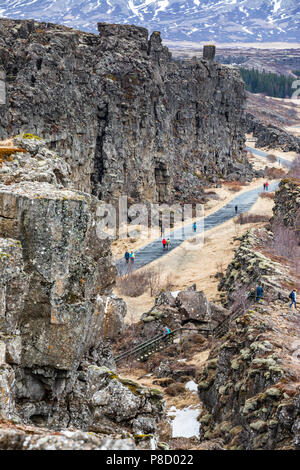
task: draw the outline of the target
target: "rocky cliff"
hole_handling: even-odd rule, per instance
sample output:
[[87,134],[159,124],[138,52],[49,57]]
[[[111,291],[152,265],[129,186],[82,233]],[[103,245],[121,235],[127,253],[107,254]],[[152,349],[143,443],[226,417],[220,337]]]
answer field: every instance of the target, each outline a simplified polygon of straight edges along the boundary
[[[292,288],[299,290],[299,269],[297,263],[300,255],[294,214],[299,210],[299,186],[296,180],[283,179],[276,193],[273,222],[267,229],[252,230],[244,236],[232,262],[228,267],[226,274],[220,285],[225,305],[230,306],[239,313],[231,317],[230,330],[212,349],[208,360],[199,377],[198,393],[205,407],[200,420],[200,431],[201,439],[208,440],[221,439],[226,449],[300,449],[300,369],[299,365],[300,351],[298,311],[289,309],[289,294]],[[262,300],[255,301],[255,288],[260,284],[264,290]]]
[[300,139],[281,128],[273,124],[269,124],[262,121],[250,113],[246,113],[246,131],[249,133],[253,133],[253,137],[257,138],[256,145],[258,147],[266,147],[270,149],[278,148],[286,152],[292,151],[296,152],[300,152]]
[[300,181],[293,178],[288,177],[280,181],[279,187],[275,194],[273,213],[272,224],[283,224],[287,227],[295,230],[299,237],[300,235]]
[[[112,294],[116,273],[111,254],[109,241],[100,239],[96,236],[98,199],[92,195],[73,189],[69,177],[71,172],[68,164],[54,152],[49,150],[42,139],[29,135],[14,141],[14,146],[1,149],[0,178],[0,269],[0,447],[5,448],[78,448],[104,448],[108,445],[124,448],[136,447],[133,440],[123,446],[116,440],[103,444],[103,436],[143,435],[154,434],[159,417],[163,414],[164,406],[159,391],[144,388],[117,375],[109,342],[122,333],[126,306],[123,301]],[[49,437],[49,429],[60,430],[70,428],[97,432],[94,439],[84,434],[61,434],[59,438]],[[37,426],[44,430],[21,428],[23,423]],[[46,438],[39,442],[41,434]],[[28,439],[27,430],[32,436]]]
[[198,194],[204,181],[220,178],[251,179],[251,170],[244,153],[244,129],[243,110],[245,98],[243,83],[237,72],[209,60],[186,61],[182,64],[173,61],[167,48],[162,46],[160,34],[155,31],[148,40],[148,30],[134,26],[98,24],[99,36],[48,23],[38,23],[31,20],[19,21],[0,19],[0,64],[6,75],[7,103],[0,106],[0,138],[7,138],[22,132],[35,134],[46,139],[51,149],[59,153],[70,166],[74,187],[105,200],[115,200],[119,194],[126,194],[134,200],[167,201],[173,198],[186,199]]

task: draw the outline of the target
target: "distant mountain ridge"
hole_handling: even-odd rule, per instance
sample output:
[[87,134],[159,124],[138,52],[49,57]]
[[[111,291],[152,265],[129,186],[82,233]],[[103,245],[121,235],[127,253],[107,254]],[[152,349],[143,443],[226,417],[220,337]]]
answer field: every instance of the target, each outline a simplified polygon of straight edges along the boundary
[[9,0],[0,0],[0,16],[17,19],[33,18],[37,20],[62,24],[87,31],[97,32],[96,22],[101,21],[112,23],[127,23],[147,27],[150,31],[159,30],[165,40],[199,42],[203,41],[226,42],[300,42],[299,26],[300,22],[300,15],[299,0],[159,0]]

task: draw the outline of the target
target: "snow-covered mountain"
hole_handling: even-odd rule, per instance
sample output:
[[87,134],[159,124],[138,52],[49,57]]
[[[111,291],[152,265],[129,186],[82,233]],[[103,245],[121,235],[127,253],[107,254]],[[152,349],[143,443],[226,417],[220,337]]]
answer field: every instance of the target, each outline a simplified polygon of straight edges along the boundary
[[201,41],[228,42],[273,42],[277,41],[288,42],[300,42],[299,26],[300,22],[300,13],[299,0],[152,0],[0,0],[0,16],[19,19],[32,18],[37,20],[58,23],[84,30],[93,32],[97,31],[96,22],[101,21],[115,23],[126,23],[135,24],[146,27],[151,31],[160,30],[163,38],[175,41],[188,41],[197,42]]

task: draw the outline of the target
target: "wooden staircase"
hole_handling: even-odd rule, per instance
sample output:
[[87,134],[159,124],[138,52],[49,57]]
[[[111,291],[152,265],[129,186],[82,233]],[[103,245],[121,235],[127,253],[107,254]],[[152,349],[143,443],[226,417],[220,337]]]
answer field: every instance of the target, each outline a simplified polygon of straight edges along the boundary
[[229,331],[231,322],[243,314],[242,308],[236,311],[236,312],[213,329],[211,328],[208,322],[206,326],[202,326],[196,330],[189,328],[178,328],[172,331],[168,334],[161,334],[154,337],[125,352],[118,355],[114,358],[116,363],[120,362],[122,360],[130,358],[143,362],[147,360],[154,353],[162,351],[174,343],[174,339],[184,331],[190,331],[196,333],[196,332],[204,335],[219,338],[223,336]]
[[178,328],[165,335],[163,334],[158,335],[119,355],[115,357],[115,363],[119,362],[124,359],[130,358],[131,357],[136,360],[141,361],[145,361],[153,354],[162,350],[166,348],[173,343],[176,336],[181,334],[183,331],[187,331],[196,332],[208,335],[210,331],[209,328],[202,327],[196,330],[188,328]]

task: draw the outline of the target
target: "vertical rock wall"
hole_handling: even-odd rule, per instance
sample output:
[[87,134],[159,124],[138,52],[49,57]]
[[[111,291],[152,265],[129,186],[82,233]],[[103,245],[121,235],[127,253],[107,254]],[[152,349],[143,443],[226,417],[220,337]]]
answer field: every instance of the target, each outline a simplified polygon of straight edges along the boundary
[[243,84],[237,72],[212,61],[203,60],[180,63],[173,61],[170,52],[162,45],[159,32],[154,32],[149,39],[147,30],[135,26],[99,24],[99,36],[77,31],[61,26],[30,21],[16,21],[1,19],[0,24],[0,64],[7,74],[7,105],[0,105],[0,139],[23,132],[31,132],[47,139],[51,147],[64,157],[71,167],[71,176],[76,188],[94,194],[101,199],[115,200],[119,194],[125,193],[135,200],[166,201],[174,198],[187,199],[198,194],[204,181],[221,177],[244,179],[251,178],[251,170],[245,158],[243,111],[245,97]]

